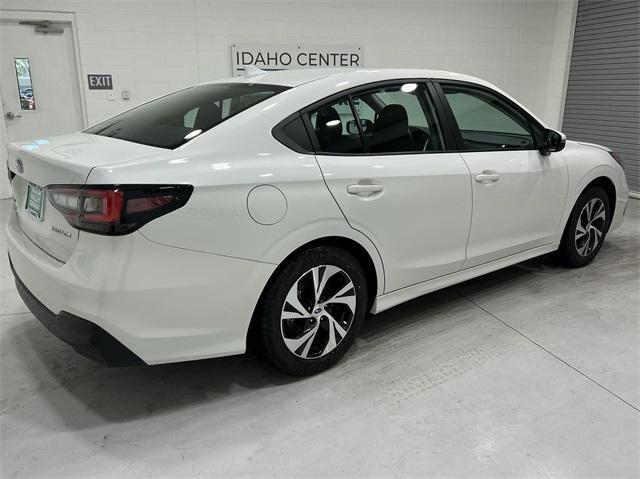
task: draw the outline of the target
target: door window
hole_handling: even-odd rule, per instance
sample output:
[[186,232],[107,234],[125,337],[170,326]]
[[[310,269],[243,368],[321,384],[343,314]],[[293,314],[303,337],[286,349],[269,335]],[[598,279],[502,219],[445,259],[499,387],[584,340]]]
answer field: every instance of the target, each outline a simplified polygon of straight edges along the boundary
[[347,97],[345,97],[331,104],[323,106],[312,112],[309,117],[313,130],[316,136],[320,152],[329,153],[363,153],[363,148],[362,139],[358,130],[355,116]]
[[425,87],[421,84],[411,82],[397,85],[383,87],[355,95],[353,99],[363,132],[365,145],[370,153],[393,153],[408,152],[441,151],[443,145],[441,136],[433,115],[434,110],[426,94]]
[[27,58],[15,58],[14,62],[18,86],[18,90],[21,110],[36,110],[31,74],[29,59]]
[[446,97],[455,118],[463,140],[465,150],[500,150],[523,149],[536,149],[536,143],[531,125],[527,117],[498,96],[482,90],[456,85],[442,85]]

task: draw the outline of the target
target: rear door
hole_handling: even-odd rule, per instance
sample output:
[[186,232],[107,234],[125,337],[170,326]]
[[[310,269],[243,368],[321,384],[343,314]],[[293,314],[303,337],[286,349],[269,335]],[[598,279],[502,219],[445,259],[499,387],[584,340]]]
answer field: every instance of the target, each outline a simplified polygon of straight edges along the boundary
[[464,268],[468,268],[551,243],[559,228],[568,189],[568,174],[563,152],[542,155],[537,148],[543,133],[537,122],[509,100],[496,92],[482,87],[460,82],[442,82],[440,92],[445,107],[453,118],[452,122],[458,136],[458,146],[471,173],[473,190],[473,211],[471,229]]
[[309,129],[313,132],[317,159],[327,185],[351,226],[368,236],[380,251],[385,270],[385,291],[389,292],[460,270],[463,263],[471,218],[471,192],[469,172],[460,154],[446,152],[441,132],[435,118],[432,102],[424,85],[418,82],[397,82],[355,91],[350,95],[334,98],[305,111]]

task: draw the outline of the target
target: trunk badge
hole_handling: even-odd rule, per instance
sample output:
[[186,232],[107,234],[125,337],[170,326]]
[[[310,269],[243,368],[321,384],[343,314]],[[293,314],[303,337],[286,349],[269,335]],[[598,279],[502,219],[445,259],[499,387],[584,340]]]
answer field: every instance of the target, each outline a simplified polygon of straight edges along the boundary
[[24,166],[22,160],[19,158],[17,158],[15,162],[18,174],[19,173],[23,173],[24,171]]
[[52,226],[51,229],[52,231],[68,238],[72,238],[72,234],[71,233],[67,231],[62,229],[55,226]]

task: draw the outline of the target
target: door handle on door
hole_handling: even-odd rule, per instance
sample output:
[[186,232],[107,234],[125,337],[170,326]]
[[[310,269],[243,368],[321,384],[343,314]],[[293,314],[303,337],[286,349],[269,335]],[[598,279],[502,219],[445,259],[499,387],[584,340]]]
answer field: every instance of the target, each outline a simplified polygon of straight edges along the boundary
[[5,114],[6,119],[11,120],[13,120],[17,118],[21,118],[23,116],[19,114],[17,114],[17,115],[10,111]]
[[347,193],[354,195],[359,195],[365,193],[375,193],[382,192],[384,188],[382,185],[374,184],[352,184],[347,186]]
[[476,181],[480,183],[492,183],[496,182],[500,179],[500,175],[496,173],[485,171],[482,172],[482,173],[475,176],[475,181]]

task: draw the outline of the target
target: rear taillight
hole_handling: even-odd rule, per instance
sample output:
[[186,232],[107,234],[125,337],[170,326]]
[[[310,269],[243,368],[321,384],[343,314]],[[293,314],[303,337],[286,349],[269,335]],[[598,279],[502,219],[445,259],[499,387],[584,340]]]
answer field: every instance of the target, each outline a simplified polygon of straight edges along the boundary
[[71,225],[78,229],[104,235],[121,235],[129,233],[154,219],[177,209],[186,204],[193,190],[192,185],[51,185],[46,188],[48,200],[66,219]]

